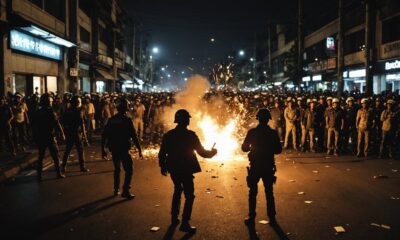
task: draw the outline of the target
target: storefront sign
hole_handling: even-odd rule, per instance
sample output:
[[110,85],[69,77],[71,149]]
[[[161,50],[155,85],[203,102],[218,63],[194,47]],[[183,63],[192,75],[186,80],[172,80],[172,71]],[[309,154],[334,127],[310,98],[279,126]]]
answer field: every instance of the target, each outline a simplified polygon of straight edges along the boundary
[[381,46],[381,59],[391,58],[400,56],[400,41],[395,41]]
[[328,37],[326,40],[326,46],[327,50],[329,50],[334,51],[335,49],[335,39],[332,37]]
[[389,70],[400,69],[400,62],[399,60],[395,60],[393,61],[387,61],[385,64],[385,70],[387,71]]
[[70,76],[73,77],[77,77],[78,75],[78,69],[76,68],[70,68]]
[[38,38],[32,36],[16,30],[10,30],[10,48],[16,50],[48,58],[56,60],[62,60],[62,48],[59,46],[51,43],[42,39]]

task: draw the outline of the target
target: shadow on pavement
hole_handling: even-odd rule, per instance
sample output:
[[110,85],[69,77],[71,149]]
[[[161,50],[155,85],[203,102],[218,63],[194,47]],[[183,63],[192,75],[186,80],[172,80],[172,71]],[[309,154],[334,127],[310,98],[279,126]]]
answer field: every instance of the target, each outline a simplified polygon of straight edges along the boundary
[[[16,239],[22,239],[25,237],[29,236],[30,239],[35,239],[50,231],[66,224],[80,217],[89,217],[100,212],[113,207],[128,200],[123,199],[116,201],[108,202],[116,197],[112,196],[108,196],[89,203],[88,203],[67,211],[42,218],[37,220],[32,218],[33,222],[18,222],[26,228],[28,228],[23,231],[12,231],[17,233]],[[13,225],[12,228],[16,228],[16,230],[23,226],[20,226]]]
[[[176,230],[177,226],[178,225],[174,225],[172,224],[168,227],[167,231],[163,237],[162,240],[172,240]],[[191,238],[196,234],[194,233],[187,233],[181,238],[179,239],[184,240],[186,240]]]
[[247,229],[248,227],[249,239],[252,240],[259,240],[259,237],[256,231],[255,226],[256,225],[246,225]]
[[270,225],[273,229],[279,238],[281,240],[289,240],[288,236],[287,235],[282,229],[278,223],[278,222],[275,223]]

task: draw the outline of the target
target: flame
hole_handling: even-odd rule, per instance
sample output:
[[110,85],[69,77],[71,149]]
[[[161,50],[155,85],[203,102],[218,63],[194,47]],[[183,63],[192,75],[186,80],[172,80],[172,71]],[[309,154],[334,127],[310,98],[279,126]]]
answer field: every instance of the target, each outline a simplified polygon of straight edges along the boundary
[[243,156],[240,151],[240,146],[237,134],[238,125],[239,121],[236,119],[229,119],[227,123],[223,125],[218,124],[218,122],[209,115],[205,115],[198,119],[197,125],[201,132],[201,140],[206,149],[210,149],[216,143],[215,147],[218,151],[217,155],[212,159],[223,161],[242,160]]

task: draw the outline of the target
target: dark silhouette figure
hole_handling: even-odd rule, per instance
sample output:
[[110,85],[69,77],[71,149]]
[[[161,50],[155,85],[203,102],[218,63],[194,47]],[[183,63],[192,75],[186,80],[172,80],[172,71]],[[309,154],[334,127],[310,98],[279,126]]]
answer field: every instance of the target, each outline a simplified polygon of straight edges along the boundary
[[57,129],[61,134],[63,139],[65,138],[63,130],[61,126],[55,113],[51,107],[52,103],[52,97],[48,94],[43,94],[40,99],[40,107],[34,114],[32,125],[33,129],[34,138],[37,143],[39,150],[39,157],[37,167],[37,177],[38,181],[42,181],[42,175],[43,161],[45,153],[46,148],[48,148],[53,159],[58,178],[62,178],[66,177],[61,173],[60,167],[59,156],[59,152],[57,143],[55,139],[55,130]]
[[275,174],[276,170],[274,155],[282,153],[282,149],[277,131],[272,129],[268,125],[268,121],[272,118],[268,109],[260,109],[257,114],[257,118],[260,124],[255,128],[249,130],[242,146],[242,150],[249,153],[250,168],[248,170],[247,182],[249,189],[249,216],[245,221],[246,225],[254,225],[256,214],[256,199],[258,191],[258,183],[261,178],[263,180],[267,202],[267,214],[271,223],[274,223],[276,214],[273,191],[273,185],[276,180]]
[[205,150],[195,132],[188,130],[187,127],[189,125],[191,116],[188,111],[181,109],[176,112],[175,117],[176,128],[171,130],[164,135],[159,153],[159,164],[161,168],[161,175],[167,176],[168,171],[174,184],[174,191],[171,210],[171,223],[176,226],[180,222],[178,218],[180,207],[182,191],[185,196],[185,203],[182,218],[182,223],[180,227],[181,232],[195,233],[196,228],[190,225],[189,223],[191,216],[193,203],[195,198],[194,189],[193,174],[201,171],[200,165],[194,152],[196,151],[199,155],[205,158],[211,158],[217,154],[217,150],[213,148],[213,149],[209,151]]
[[109,119],[102,135],[102,141],[101,148],[103,158],[107,158],[107,153],[105,150],[105,146],[107,145],[112,154],[113,163],[115,168],[114,173],[114,195],[116,196],[120,194],[119,190],[120,180],[121,162],[125,172],[125,178],[123,186],[122,197],[130,199],[136,197],[129,191],[131,187],[131,182],[133,171],[133,163],[132,158],[129,152],[131,148],[131,139],[139,151],[139,157],[142,158],[142,150],[131,118],[129,118],[126,114],[129,107],[129,101],[122,98],[117,108],[119,113]]
[[[65,172],[69,156],[73,146],[75,145],[77,149],[78,153],[79,163],[81,172],[86,172],[90,171],[85,166],[84,152],[83,145],[80,133],[82,130],[83,135],[86,136],[85,126],[84,124],[83,113],[80,108],[81,100],[79,96],[74,96],[70,102],[71,106],[63,115],[63,123],[65,131],[66,139],[66,149],[63,158],[63,162],[61,167],[61,171]],[[86,137],[83,138],[87,139]]]

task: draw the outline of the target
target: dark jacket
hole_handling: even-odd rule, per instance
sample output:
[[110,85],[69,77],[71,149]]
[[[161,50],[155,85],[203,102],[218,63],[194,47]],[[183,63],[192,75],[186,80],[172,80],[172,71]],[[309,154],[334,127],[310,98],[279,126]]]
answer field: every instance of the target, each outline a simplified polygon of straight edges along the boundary
[[41,108],[35,112],[32,119],[32,123],[33,135],[36,142],[40,144],[50,143],[53,139],[55,136],[55,129],[59,126],[59,122],[56,114],[53,110],[52,108],[48,107],[46,108]]
[[132,119],[128,117],[124,114],[119,113],[109,119],[105,128],[103,132],[103,138],[107,139],[107,145],[111,152],[127,152],[131,147],[131,138],[137,148],[140,149],[139,141],[137,137],[135,129],[133,125]]
[[250,153],[248,154],[251,167],[261,171],[265,170],[266,171],[270,170],[275,165],[274,158],[274,154],[281,154],[282,150],[281,144],[276,130],[271,129],[268,125],[259,125],[255,128],[249,130],[244,141],[242,145],[242,151]]
[[161,168],[166,167],[168,171],[172,174],[191,174],[201,172],[201,168],[196,156],[195,151],[201,156],[205,158],[211,158],[213,155],[211,151],[206,151],[201,144],[199,139],[195,132],[191,131],[184,127],[178,126],[176,128],[169,131],[163,136],[163,138],[158,157],[159,157],[159,163]]

